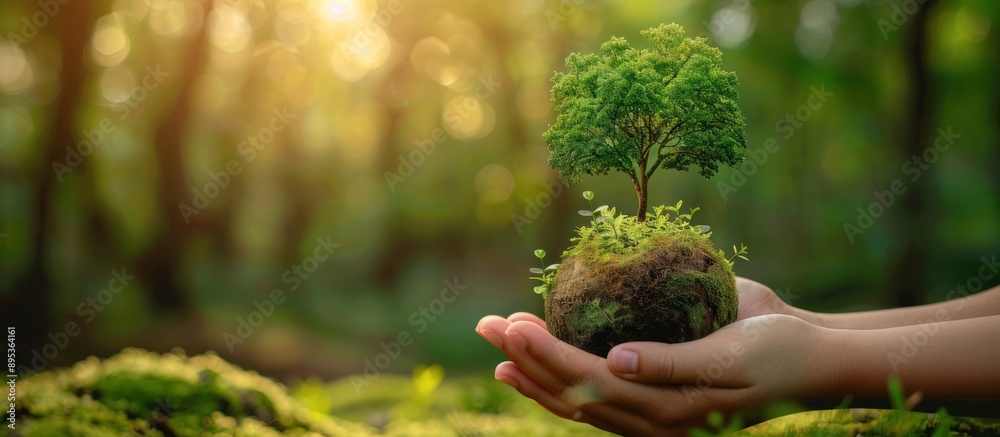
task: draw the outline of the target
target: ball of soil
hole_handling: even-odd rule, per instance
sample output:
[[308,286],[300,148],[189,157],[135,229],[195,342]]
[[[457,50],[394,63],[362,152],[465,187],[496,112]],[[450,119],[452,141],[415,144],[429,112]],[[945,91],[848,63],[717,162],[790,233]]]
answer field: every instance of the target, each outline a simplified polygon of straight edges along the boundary
[[603,357],[617,344],[635,341],[653,341],[667,343],[680,343],[704,337],[737,318],[738,300],[734,275],[728,262],[705,237],[686,232],[679,234],[652,237],[631,255],[600,253],[596,248],[580,251],[563,260],[556,276],[554,286],[545,298],[545,317],[549,331],[558,338],[589,353]]

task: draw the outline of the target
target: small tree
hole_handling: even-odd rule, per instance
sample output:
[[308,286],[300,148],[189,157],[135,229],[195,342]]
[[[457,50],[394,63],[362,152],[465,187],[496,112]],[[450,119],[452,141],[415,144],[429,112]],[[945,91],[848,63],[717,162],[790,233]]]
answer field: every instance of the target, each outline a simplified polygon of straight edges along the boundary
[[567,59],[568,73],[556,73],[553,78],[552,99],[557,102],[558,120],[543,134],[551,154],[547,164],[563,173],[568,183],[578,182],[582,175],[604,175],[615,169],[630,176],[639,202],[636,220],[645,221],[649,179],[658,168],[686,170],[692,165],[698,165],[702,176],[709,178],[717,172],[720,163],[732,166],[742,161],[742,149],[746,147],[745,122],[737,104],[736,75],[721,68],[721,50],[707,45],[705,38],[685,39],[683,28],[675,23],[640,32],[652,44],[653,50],[632,48],[625,39],[616,37],[603,44],[596,54],[571,54]]

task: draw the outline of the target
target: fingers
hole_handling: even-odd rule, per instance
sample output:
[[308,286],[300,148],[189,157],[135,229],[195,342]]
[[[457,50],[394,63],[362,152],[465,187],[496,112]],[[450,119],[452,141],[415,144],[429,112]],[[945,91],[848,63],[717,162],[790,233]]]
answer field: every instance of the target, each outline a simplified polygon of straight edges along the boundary
[[653,342],[634,342],[617,345],[609,352],[608,367],[616,375],[624,379],[635,382],[676,385],[692,385],[709,384],[714,387],[725,388],[740,388],[750,385],[740,371],[738,359],[746,351],[745,342],[717,332],[711,336],[695,341],[673,344]]
[[653,342],[634,342],[615,346],[609,353],[608,363],[609,369],[618,376],[631,381],[662,384],[695,384],[699,376],[697,370],[703,369],[714,362],[709,350],[697,347],[693,348],[687,347],[683,344],[668,344]]
[[[479,334],[499,348],[509,359],[515,363],[535,381],[552,392],[553,387],[558,387],[565,384],[562,380],[547,369],[515,341],[505,333],[511,325],[509,321],[497,316],[487,316],[482,319],[476,329]],[[519,321],[519,323],[530,325],[540,329],[542,328],[530,322]],[[553,392],[556,396],[560,396],[560,392]]]
[[514,388],[521,394],[534,400],[547,410],[556,415],[565,419],[571,419],[577,414],[578,410],[553,394],[533,380],[520,369],[515,363],[508,361],[500,363],[496,368],[495,373],[496,379]]
[[512,323],[518,321],[525,321],[537,324],[538,325],[547,330],[547,325],[545,321],[539,317],[533,314],[525,312],[516,312],[506,319]]
[[621,428],[603,419],[583,412],[557,397],[529,377],[515,363],[507,361],[498,365],[495,371],[495,378],[517,390],[522,395],[535,401],[541,406],[553,414],[563,418],[589,424],[603,430],[621,435],[625,434]]
[[[561,380],[555,387],[549,386],[555,394],[561,396],[563,391],[571,386],[591,380],[594,371],[604,359],[571,346],[555,338],[539,326],[533,323],[522,321],[512,322],[505,332],[506,335],[544,368],[550,371]],[[530,369],[524,369],[529,375],[533,375]]]

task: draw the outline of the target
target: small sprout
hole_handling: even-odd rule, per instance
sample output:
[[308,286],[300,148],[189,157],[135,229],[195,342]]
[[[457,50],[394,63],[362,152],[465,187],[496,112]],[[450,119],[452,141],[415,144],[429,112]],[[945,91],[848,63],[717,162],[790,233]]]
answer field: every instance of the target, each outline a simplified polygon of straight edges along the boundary
[[589,201],[593,199],[594,197],[594,193],[591,191],[584,191],[582,194],[585,199]]
[[742,259],[746,261],[750,261],[746,255],[748,254],[747,249],[747,245],[741,244],[738,250],[734,244],[733,248],[733,252],[734,252],[733,256],[729,257],[726,261],[730,264],[731,268],[736,258]]
[[593,216],[593,212],[588,210],[580,210],[579,209],[578,214],[582,216],[587,217]]
[[541,249],[536,249],[533,254],[541,261],[541,268],[538,267],[530,268],[529,272],[538,276],[529,277],[528,279],[542,281],[542,285],[534,287],[534,293],[545,295],[550,289],[554,280],[559,264],[552,264],[546,267],[544,263],[545,251]]

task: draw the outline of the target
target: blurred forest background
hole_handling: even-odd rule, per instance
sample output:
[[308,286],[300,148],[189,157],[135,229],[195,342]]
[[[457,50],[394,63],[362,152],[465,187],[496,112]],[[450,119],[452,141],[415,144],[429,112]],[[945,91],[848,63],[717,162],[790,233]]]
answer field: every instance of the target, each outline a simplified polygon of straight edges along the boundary
[[[359,372],[404,331],[413,338],[388,368],[404,374],[419,363],[441,363],[451,375],[491,369],[501,356],[472,331],[481,315],[542,310],[527,278],[535,247],[559,254],[581,221],[582,190],[595,190],[599,201],[633,214],[636,201],[626,175],[608,175],[548,194],[559,175],[547,167],[542,133],[555,118],[549,82],[570,52],[592,52],[613,35],[645,48],[639,30],[674,21],[724,49],[724,65],[739,75],[740,104],[748,122],[748,150],[768,159],[724,169],[710,182],[691,172],[661,172],[652,178],[650,204],[684,202],[702,208],[695,222],[712,226],[716,246],[749,245],[751,262],[737,264],[737,273],[787,292],[795,305],[822,311],[861,310],[942,300],[1000,250],[1000,31],[1000,3],[990,0],[789,0],[783,1],[521,0],[230,0],[19,0],[0,3],[0,283],[4,322],[17,327],[23,361],[75,322],[80,330],[48,364],[65,365],[89,355],[108,356],[129,345],[156,350],[217,351],[227,360],[285,380],[312,376],[331,378]],[[277,288],[287,296],[247,337],[229,347],[226,340]],[[898,179],[905,189],[884,211],[869,206]],[[960,135],[946,152],[929,152],[941,127]],[[445,281],[457,282],[460,296],[442,304]],[[878,214],[861,228],[858,207]],[[119,294],[100,291],[121,280],[128,283]],[[831,94],[808,107],[815,89]],[[338,244],[328,257],[317,239]],[[761,153],[769,137],[781,148]],[[864,232],[849,236],[845,223]]]

